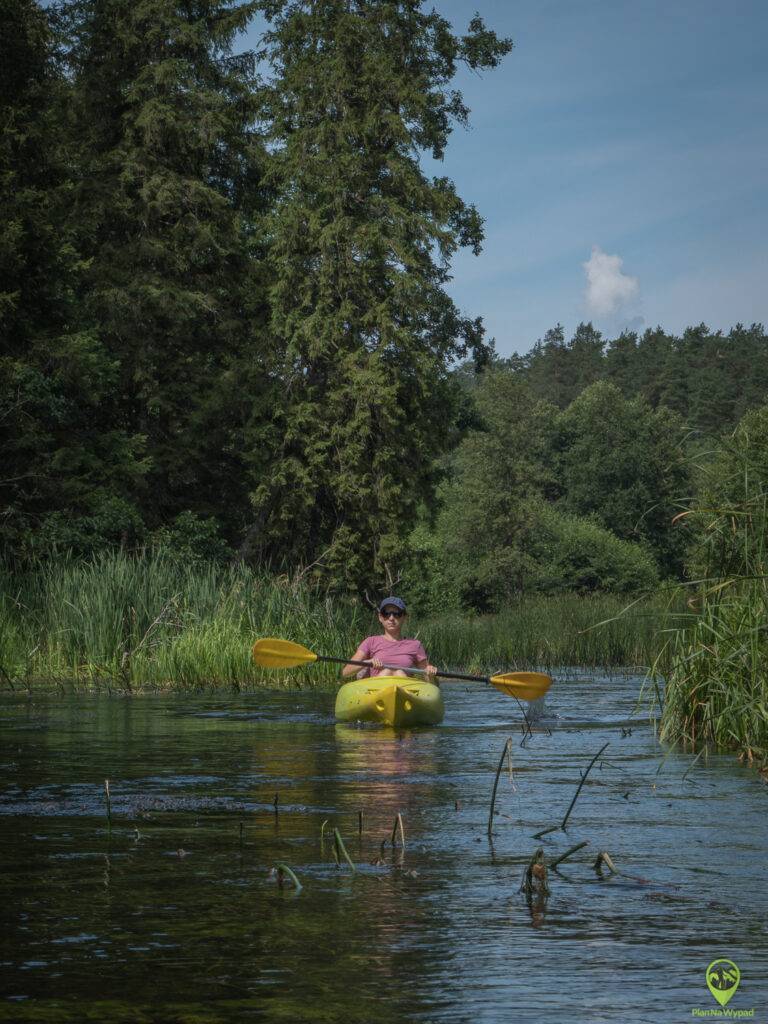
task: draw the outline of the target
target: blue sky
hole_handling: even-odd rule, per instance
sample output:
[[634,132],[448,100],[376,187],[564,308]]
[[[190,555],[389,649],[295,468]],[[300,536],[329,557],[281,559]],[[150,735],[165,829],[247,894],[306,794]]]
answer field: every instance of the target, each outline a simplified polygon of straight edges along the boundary
[[737,322],[768,322],[768,137],[768,64],[764,50],[768,32],[768,4],[761,0],[436,0],[435,5],[461,31],[477,9],[490,27],[514,40],[515,48],[500,68],[478,75],[463,70],[456,82],[472,111],[470,130],[456,128],[442,164],[425,159],[425,169],[452,177],[462,198],[476,204],[486,221],[486,241],[480,258],[464,252],[455,259],[451,292],[464,313],[482,316],[501,356],[526,351],[550,327],[561,321],[569,337],[580,320],[591,320],[610,337],[626,326],[660,326],[673,333],[703,321],[713,328],[726,330]]
[[[501,68],[478,75],[462,74],[460,85],[473,112],[471,131],[456,130],[443,165],[465,199],[475,202],[486,219],[486,243],[479,259],[463,253],[455,262],[452,292],[463,310],[482,315],[501,355],[524,350],[559,320],[570,334],[581,319],[590,319],[610,336],[625,326],[661,326],[674,333],[701,321],[724,331],[737,322],[768,322],[768,62],[765,57],[768,5],[762,0],[514,0],[474,0],[487,25],[514,39],[515,47]],[[436,6],[458,27],[474,12],[476,4],[445,0]],[[593,288],[588,295],[585,267],[595,246],[614,259],[593,261]]]

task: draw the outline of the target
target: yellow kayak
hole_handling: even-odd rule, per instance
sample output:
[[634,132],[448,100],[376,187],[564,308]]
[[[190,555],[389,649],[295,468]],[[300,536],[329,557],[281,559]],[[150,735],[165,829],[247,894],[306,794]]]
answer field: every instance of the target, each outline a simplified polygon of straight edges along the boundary
[[444,705],[440,689],[435,683],[410,678],[380,676],[348,682],[342,685],[337,694],[335,713],[337,720],[344,722],[357,721],[379,723],[395,727],[401,727],[439,724],[444,716]]

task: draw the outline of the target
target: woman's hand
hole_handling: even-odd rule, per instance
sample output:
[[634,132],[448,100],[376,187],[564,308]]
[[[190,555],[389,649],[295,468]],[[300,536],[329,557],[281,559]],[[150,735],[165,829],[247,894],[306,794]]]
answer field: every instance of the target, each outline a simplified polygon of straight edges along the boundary
[[426,672],[428,676],[436,676],[438,673],[438,669],[434,666],[430,664],[426,664]]
[[381,660],[377,658],[368,659],[366,663],[373,668],[378,670],[384,668],[383,664]]

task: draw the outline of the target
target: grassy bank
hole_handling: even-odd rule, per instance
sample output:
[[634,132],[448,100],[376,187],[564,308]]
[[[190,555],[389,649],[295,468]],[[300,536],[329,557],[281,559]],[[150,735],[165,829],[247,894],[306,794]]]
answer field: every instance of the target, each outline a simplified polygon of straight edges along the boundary
[[[272,674],[253,666],[249,647],[261,635],[293,639],[322,654],[352,654],[360,638],[379,629],[370,609],[357,601],[323,595],[294,579],[266,577],[247,568],[182,563],[160,553],[137,556],[103,554],[86,563],[65,559],[45,563],[24,574],[4,574],[0,586],[0,674],[6,686],[23,687],[50,681],[113,685],[124,689],[173,687],[283,685],[332,686],[338,674],[332,666],[319,666]],[[433,660],[444,667],[475,669],[562,666],[646,666],[653,660],[657,618],[647,605],[595,630],[595,624],[618,615],[624,602],[606,597],[591,599],[568,595],[555,598],[532,597],[496,616],[446,615],[438,619],[421,620],[414,613],[408,631],[422,638]]]

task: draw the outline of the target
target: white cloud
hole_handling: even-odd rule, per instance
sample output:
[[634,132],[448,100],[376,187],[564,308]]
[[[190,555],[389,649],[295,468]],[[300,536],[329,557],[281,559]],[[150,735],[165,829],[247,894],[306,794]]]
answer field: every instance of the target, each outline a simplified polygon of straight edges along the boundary
[[622,272],[623,260],[617,255],[606,254],[597,246],[593,246],[590,259],[583,264],[587,280],[585,296],[587,305],[591,314],[601,317],[615,316],[637,297],[639,292],[638,279]]

